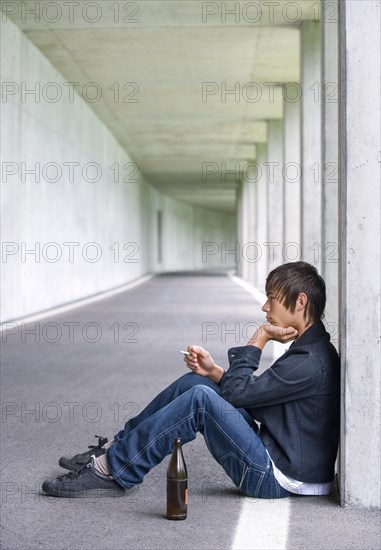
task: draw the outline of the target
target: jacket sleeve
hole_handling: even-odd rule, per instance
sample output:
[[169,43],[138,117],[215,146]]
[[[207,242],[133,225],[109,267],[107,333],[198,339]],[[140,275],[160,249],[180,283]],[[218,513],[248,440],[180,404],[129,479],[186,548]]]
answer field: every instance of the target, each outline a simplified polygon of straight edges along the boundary
[[229,368],[222,378],[220,384],[222,397],[236,407],[258,407],[274,405],[314,395],[317,383],[321,376],[322,369],[321,364],[317,357],[305,349],[299,348],[288,351],[281,357],[268,369],[259,376],[253,374],[258,367],[262,351],[253,345],[228,349]]

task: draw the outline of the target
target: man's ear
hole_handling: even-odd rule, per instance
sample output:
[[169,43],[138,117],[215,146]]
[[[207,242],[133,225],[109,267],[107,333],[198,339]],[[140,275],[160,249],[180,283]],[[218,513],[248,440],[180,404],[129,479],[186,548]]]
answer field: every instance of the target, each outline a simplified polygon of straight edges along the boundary
[[301,311],[306,308],[308,302],[308,298],[306,294],[304,293],[300,293],[297,299],[296,305],[296,309],[297,311]]

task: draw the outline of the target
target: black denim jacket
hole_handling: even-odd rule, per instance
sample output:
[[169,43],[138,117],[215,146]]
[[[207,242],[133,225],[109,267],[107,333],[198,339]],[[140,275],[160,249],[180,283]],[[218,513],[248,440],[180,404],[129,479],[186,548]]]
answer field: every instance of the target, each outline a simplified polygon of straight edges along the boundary
[[222,397],[235,406],[246,408],[253,418],[261,423],[260,435],[274,463],[285,475],[300,481],[315,483],[332,481],[334,477],[334,466],[338,446],[340,417],[340,364],[338,355],[322,322],[319,321],[302,334],[278,360],[259,377],[252,373],[257,370],[262,351],[254,346],[237,347],[229,349],[228,354],[230,367],[220,381]]

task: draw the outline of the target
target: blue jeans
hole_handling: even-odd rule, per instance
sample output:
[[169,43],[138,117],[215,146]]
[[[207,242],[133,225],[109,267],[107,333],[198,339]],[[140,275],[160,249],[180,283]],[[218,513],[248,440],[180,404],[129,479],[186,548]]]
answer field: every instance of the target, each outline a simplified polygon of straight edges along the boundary
[[219,385],[195,373],[188,373],[174,382],[154,398],[148,406],[138,415],[127,422],[123,430],[114,436],[115,442],[106,452],[112,476],[118,484],[127,489],[141,483],[146,474],[172,452],[173,439],[179,436],[184,444],[195,439],[198,432],[202,433],[209,451],[242,493],[247,496],[271,499],[285,497],[291,494],[280,486],[274,477],[272,465],[261,438],[256,433],[253,420],[245,409],[237,409],[221,397]]

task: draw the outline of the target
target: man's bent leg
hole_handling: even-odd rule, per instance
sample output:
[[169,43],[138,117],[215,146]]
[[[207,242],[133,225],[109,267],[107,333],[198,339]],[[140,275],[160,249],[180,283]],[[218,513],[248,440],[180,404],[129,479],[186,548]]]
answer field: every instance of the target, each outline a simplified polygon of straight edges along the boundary
[[244,493],[254,497],[273,498],[279,496],[268,481],[273,479],[271,463],[263,443],[243,417],[241,413],[209,387],[204,385],[196,385],[176,398],[158,411],[145,419],[129,432],[128,437],[119,440],[106,452],[112,476],[122,487],[129,488],[142,482],[149,470],[159,463],[172,451],[173,439],[179,436],[184,444],[196,438],[197,432],[201,432],[212,455],[218,461],[235,484]]
[[147,418],[151,416],[174,400],[179,396],[193,387],[197,385],[204,385],[209,387],[219,394],[220,393],[220,389],[219,385],[205,377],[192,372],[189,372],[177,379],[161,392],[145,407],[141,413],[127,421],[123,429],[114,436],[114,440],[124,439],[131,431]]
[[[98,438],[99,442],[98,446],[89,446],[89,450],[78,454],[72,457],[60,457],[59,462],[60,466],[71,471],[75,471],[82,467],[89,462],[92,455],[96,457],[102,456],[106,451],[107,448],[114,444],[114,441],[125,438],[127,434],[144,420],[165,406],[177,397],[192,387],[200,384],[205,385],[213,389],[216,393],[220,393],[219,385],[202,376],[195,373],[187,373],[175,381],[154,398],[142,412],[128,421],[125,425],[123,430],[116,434],[113,439],[105,444],[106,438]],[[247,418],[250,423],[250,416],[246,411],[239,409]],[[98,467],[97,461],[95,466]]]

